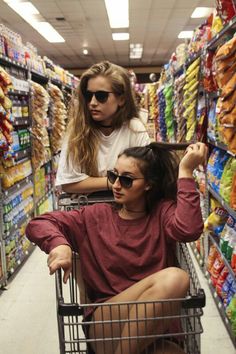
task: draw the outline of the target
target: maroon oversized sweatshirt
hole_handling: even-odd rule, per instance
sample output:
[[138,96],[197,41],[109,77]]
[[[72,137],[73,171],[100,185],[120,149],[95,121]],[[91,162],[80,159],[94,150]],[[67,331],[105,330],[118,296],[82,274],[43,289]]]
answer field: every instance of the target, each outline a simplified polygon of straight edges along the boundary
[[81,265],[86,289],[91,302],[103,302],[107,300],[147,276],[174,264],[174,254],[176,241],[187,242],[195,240],[202,234],[203,224],[200,207],[199,196],[194,180],[190,178],[180,178],[178,184],[177,203],[169,200],[160,201],[150,215],[133,220],[125,220],[118,215],[118,211],[111,204],[96,204],[72,211],[57,211],[45,214],[34,219],[28,224],[26,231],[27,237],[47,253],[57,246],[63,244],[71,246],[74,251],[78,251],[80,255]]

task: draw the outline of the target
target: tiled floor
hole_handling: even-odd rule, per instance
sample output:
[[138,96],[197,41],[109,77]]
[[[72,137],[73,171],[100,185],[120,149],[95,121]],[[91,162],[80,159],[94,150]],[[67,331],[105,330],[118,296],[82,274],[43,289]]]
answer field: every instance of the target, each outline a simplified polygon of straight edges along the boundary
[[[0,354],[59,354],[59,349],[57,333],[56,311],[54,281],[54,277],[49,277],[46,262],[46,255],[42,253],[39,249],[35,249],[32,254],[5,291],[0,295]],[[236,354],[236,350],[233,346],[231,341],[219,316],[216,308],[209,292],[205,279],[199,270],[200,282],[206,293],[207,303],[202,320],[204,331],[202,338],[201,354],[216,354],[220,353],[229,354]]]

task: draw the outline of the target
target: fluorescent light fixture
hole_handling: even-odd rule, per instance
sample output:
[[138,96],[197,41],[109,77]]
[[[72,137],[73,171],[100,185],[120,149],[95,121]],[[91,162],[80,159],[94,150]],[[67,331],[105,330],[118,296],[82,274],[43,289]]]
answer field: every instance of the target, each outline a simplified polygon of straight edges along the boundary
[[64,38],[56,31],[50,23],[46,22],[37,22],[35,26],[34,27],[39,33],[51,43],[58,43],[65,42]]
[[191,18],[204,18],[209,16],[213,13],[214,9],[215,8],[203,7],[196,7],[191,16]]
[[112,33],[112,36],[113,40],[129,40],[129,33]]
[[178,36],[178,38],[181,38],[179,39],[184,38],[192,38],[193,32],[194,31],[181,31]]
[[39,13],[39,12],[35,6],[30,2],[22,2],[10,0],[4,0],[8,5],[10,7],[21,16],[28,17],[26,16],[38,15]]
[[2,0],[17,13],[28,23],[36,30],[48,41],[51,43],[56,43],[65,42],[64,38],[55,30],[51,24],[45,21],[39,20],[34,16],[36,15],[40,15],[40,14],[36,7],[30,2],[22,2],[15,0]]
[[142,57],[143,49],[143,48],[142,44],[139,43],[135,44],[131,43],[130,46],[130,56],[129,54],[130,59],[140,59]]
[[104,0],[109,20],[110,26],[112,28],[128,28],[129,26],[129,0]]

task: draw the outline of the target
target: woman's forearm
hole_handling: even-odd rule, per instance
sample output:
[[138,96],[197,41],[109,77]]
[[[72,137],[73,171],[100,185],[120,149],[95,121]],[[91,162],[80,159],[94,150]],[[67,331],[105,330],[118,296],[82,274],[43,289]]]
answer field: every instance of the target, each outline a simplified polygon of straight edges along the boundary
[[[62,190],[67,193],[83,193],[87,194],[98,191],[106,190],[108,189],[107,181],[107,177],[89,177],[84,180],[79,182],[78,182],[67,184],[62,185]],[[110,190],[112,188],[110,187],[109,187]]]

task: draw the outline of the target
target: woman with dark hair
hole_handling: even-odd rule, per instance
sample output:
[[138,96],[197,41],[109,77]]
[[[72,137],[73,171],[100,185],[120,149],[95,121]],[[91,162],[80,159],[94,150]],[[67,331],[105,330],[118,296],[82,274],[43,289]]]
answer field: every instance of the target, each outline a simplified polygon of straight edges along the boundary
[[150,141],[148,134],[140,118],[128,71],[122,67],[106,61],[94,65],[86,71],[81,77],[79,86],[75,96],[72,102],[68,127],[59,162],[56,180],[56,185],[61,185],[64,191],[70,193],[90,193],[107,189],[107,184],[106,171],[114,167],[118,154],[126,148],[134,146],[142,146],[147,145]]
[[[51,274],[61,267],[64,271],[64,282],[66,282],[71,271],[72,257],[72,250],[79,252],[83,277],[89,299],[94,303],[111,302],[145,301],[163,299],[177,299],[186,296],[189,286],[188,274],[175,266],[175,250],[176,242],[189,242],[195,240],[201,235],[203,228],[199,197],[192,175],[194,169],[206,161],[207,148],[202,142],[190,145],[178,166],[176,159],[171,152],[162,150],[157,143],[152,143],[147,146],[130,148],[120,154],[113,170],[107,171],[107,177],[112,187],[115,205],[101,203],[68,212],[57,211],[40,216],[32,220],[27,227],[26,233],[28,238],[48,254],[48,266]],[[96,354],[133,354],[142,353],[151,342],[146,339],[139,339],[139,349],[136,341],[117,343],[114,352],[108,343],[104,346],[98,343],[96,347],[92,346]],[[109,311],[98,306],[94,312],[86,315],[98,321],[118,317],[131,319],[138,307],[126,307],[118,314]],[[166,316],[171,310],[158,304],[146,306],[146,310],[139,308],[138,315],[141,319],[146,316],[151,317],[155,314]],[[113,336],[134,336],[138,333],[136,324],[131,322],[129,329],[127,323],[112,327]],[[139,325],[139,336],[146,331],[152,335],[154,328],[161,333],[168,331],[171,322],[166,321],[160,329],[155,321],[150,321],[148,325]],[[154,353],[184,354],[182,350],[175,344],[167,342]],[[89,338],[98,338],[102,336],[100,325],[92,325],[89,331]],[[111,336],[111,329],[105,328],[105,336]]]

